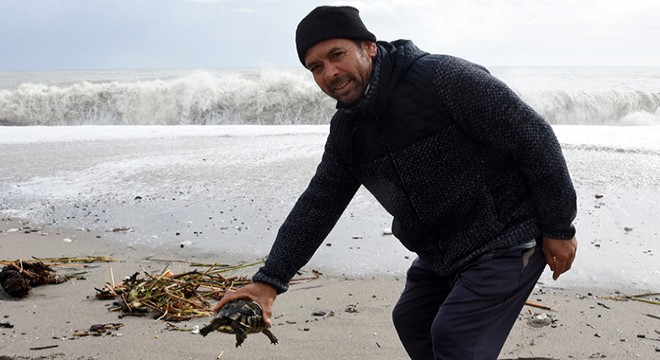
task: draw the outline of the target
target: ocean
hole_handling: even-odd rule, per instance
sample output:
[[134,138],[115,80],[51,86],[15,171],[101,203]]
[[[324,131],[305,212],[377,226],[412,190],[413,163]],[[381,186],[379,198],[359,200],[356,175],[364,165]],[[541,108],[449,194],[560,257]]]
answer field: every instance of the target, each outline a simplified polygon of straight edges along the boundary
[[[18,217],[49,226],[105,233],[101,242],[110,238],[131,246],[151,246],[176,252],[182,246],[191,247],[220,261],[226,257],[250,260],[266,256],[282,221],[307,185],[321,157],[335,103],[320,92],[306,71],[291,69],[179,71],[146,70],[27,72],[0,72],[0,217]],[[660,68],[549,68],[491,67],[492,71],[551,123],[562,145],[578,195],[577,236],[580,244],[574,268],[560,279],[559,286],[581,285],[638,287],[655,290],[660,273],[660,176]],[[392,218],[362,188],[308,266],[329,274],[352,276],[392,275],[403,276],[414,256],[387,232]],[[546,271],[542,281],[551,282]]]
[[[0,124],[9,126],[54,125],[280,125],[327,124],[334,110],[334,103],[317,88],[308,72],[302,69],[226,69],[222,70],[145,70],[0,72]],[[552,124],[607,125],[660,125],[660,67],[491,67],[490,71],[506,83]]]

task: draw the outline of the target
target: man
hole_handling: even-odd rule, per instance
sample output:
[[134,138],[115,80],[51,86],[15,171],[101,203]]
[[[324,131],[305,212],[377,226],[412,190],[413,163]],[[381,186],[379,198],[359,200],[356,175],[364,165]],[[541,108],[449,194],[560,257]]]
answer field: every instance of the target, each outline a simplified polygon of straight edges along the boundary
[[365,186],[393,217],[393,234],[409,249],[418,255],[408,272],[406,286],[392,313],[395,327],[405,348],[412,359],[496,359],[525,301],[548,262],[555,280],[572,265],[577,245],[573,223],[576,211],[576,195],[558,142],[550,126],[506,86],[481,67],[461,59],[425,53],[409,41],[380,42],[367,30],[354,7],[317,7],[300,22],[295,35],[300,62],[312,72],[315,81],[325,93],[337,100],[337,111],[333,117],[323,157],[312,180],[281,227],[265,264],[253,277],[253,283],[227,295],[218,303],[216,310],[231,300],[248,297],[262,304],[265,320],[269,322],[275,297],[288,289],[288,281],[306,264],[328,234],[360,186]]

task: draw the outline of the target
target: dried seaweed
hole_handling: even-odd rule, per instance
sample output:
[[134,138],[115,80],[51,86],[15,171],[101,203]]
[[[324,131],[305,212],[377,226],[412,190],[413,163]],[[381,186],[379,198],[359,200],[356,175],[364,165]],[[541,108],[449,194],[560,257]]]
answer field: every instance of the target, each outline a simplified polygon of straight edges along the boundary
[[648,292],[644,293],[635,295],[627,295],[621,294],[616,296],[606,297],[604,298],[617,301],[637,301],[651,304],[656,305],[660,305],[660,293],[656,292]]
[[38,286],[48,284],[58,284],[66,281],[67,277],[56,274],[53,269],[41,262],[30,262],[18,260],[8,263],[0,272],[0,284],[3,288],[11,297],[22,298],[28,295],[32,288]]
[[[47,258],[42,258],[32,257],[33,260],[26,261],[26,262],[33,263],[40,262],[49,267],[63,265],[67,265],[75,263],[79,263],[86,264],[98,262],[116,262],[117,260],[111,258],[106,256],[91,256],[89,257],[69,257]],[[17,262],[22,260],[0,260],[0,264],[7,265]]]
[[78,278],[88,272],[79,272],[62,275],[57,274],[53,267],[75,264],[83,264],[87,268],[89,263],[98,262],[114,262],[116,260],[103,256],[96,256],[94,257],[71,257],[49,258],[37,258],[33,257],[33,260],[0,260],[0,264],[5,265],[0,274],[0,284],[11,297],[22,298],[27,296],[33,287],[48,284],[58,284],[73,278]]
[[[201,271],[197,269],[179,274],[175,274],[166,268],[156,276],[145,271],[135,273],[118,284],[114,282],[114,275],[111,268],[111,281],[106,283],[102,289],[97,289],[96,298],[105,300],[116,299],[110,311],[120,311],[124,315],[151,313],[158,320],[171,321],[181,321],[213,315],[211,302],[222,298],[227,290],[236,289],[248,284],[252,281],[246,276],[233,276],[227,277],[222,274],[262,263],[261,261],[255,263],[236,265],[194,264],[195,266],[206,268]],[[293,279],[294,283],[318,278],[318,273],[314,272],[313,276],[302,279]]]

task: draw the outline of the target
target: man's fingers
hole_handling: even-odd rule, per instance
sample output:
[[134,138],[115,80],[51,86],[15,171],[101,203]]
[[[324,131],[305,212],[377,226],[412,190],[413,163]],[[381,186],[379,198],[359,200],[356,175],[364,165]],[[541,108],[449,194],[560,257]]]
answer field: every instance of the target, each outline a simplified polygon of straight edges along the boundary
[[570,269],[575,258],[577,247],[577,240],[574,238],[570,240],[559,240],[544,238],[543,241],[543,251],[547,262],[553,272],[553,279],[558,280],[559,276]]
[[267,309],[263,309],[263,316],[262,316],[265,323],[269,326],[271,325],[272,310],[269,308],[265,308]]
[[277,294],[275,288],[267,284],[258,282],[254,282],[235,290],[227,290],[224,296],[216,305],[213,311],[216,313],[226,304],[232,301],[240,299],[250,299],[258,303],[262,308],[263,313],[262,316],[265,323],[270,324],[272,315],[272,307]]
[[551,254],[546,254],[545,257],[550,269],[553,273],[553,280],[557,280],[558,278],[564,271],[563,263],[559,261],[558,261],[557,257],[556,257]]
[[560,259],[556,257],[554,258],[555,262],[555,267],[553,271],[553,280],[557,280],[561,274],[562,274],[567,270],[566,267],[566,263],[565,259]]
[[551,270],[552,271],[556,270],[555,269],[555,260],[554,256],[548,253],[549,252],[544,252],[545,259]]
[[224,295],[222,299],[217,303],[213,310],[214,313],[217,313],[224,305],[233,300],[231,297],[232,297],[232,293],[236,292],[233,290],[227,290]]

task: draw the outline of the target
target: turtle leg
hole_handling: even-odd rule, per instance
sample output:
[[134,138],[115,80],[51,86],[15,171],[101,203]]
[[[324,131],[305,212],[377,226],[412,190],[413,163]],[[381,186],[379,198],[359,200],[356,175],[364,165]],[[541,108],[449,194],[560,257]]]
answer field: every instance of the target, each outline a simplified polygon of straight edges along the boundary
[[276,344],[278,343],[278,339],[275,336],[269,329],[265,328],[262,331],[270,340],[272,344]]
[[203,336],[206,336],[211,332],[217,329],[217,325],[216,327],[212,322],[211,324],[207,325],[200,329],[199,333]]
[[236,342],[237,341],[235,346],[238,347],[247,339],[247,335],[244,329],[244,325],[238,322],[234,321],[231,326],[235,333],[236,338]]

